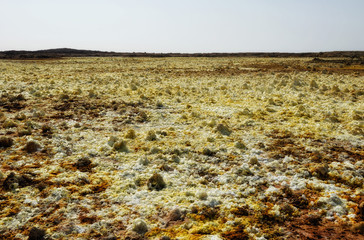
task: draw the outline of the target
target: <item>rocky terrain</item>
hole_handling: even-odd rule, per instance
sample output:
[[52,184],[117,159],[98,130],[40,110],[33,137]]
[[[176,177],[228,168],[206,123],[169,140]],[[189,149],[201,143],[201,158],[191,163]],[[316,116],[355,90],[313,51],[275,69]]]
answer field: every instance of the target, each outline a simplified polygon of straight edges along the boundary
[[285,57],[275,58],[241,57],[127,58],[101,57],[24,60],[0,60],[0,239],[269,239],[363,239],[364,227],[364,67],[360,58]]

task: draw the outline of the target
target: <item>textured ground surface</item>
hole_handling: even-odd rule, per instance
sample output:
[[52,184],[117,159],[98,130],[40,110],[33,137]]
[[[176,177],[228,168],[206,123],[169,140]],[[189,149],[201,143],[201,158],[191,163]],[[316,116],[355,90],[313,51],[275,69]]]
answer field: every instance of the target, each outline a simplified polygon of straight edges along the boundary
[[312,63],[311,59],[256,58],[76,58],[41,61],[0,60],[0,238],[11,239],[134,239],[205,239],[363,239],[364,203],[363,177],[364,173],[364,81],[362,65],[343,64],[338,61]]

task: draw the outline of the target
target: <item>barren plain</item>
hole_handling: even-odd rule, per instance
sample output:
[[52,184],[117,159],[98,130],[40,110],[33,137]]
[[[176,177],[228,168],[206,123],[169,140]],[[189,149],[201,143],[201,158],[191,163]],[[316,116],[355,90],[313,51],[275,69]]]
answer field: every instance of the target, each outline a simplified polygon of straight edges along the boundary
[[364,65],[333,58],[325,61],[309,58],[251,58],[237,57],[215,58],[106,58],[73,58],[38,60],[0,60],[0,239],[251,239],[364,239],[364,190],[363,186],[364,164]]

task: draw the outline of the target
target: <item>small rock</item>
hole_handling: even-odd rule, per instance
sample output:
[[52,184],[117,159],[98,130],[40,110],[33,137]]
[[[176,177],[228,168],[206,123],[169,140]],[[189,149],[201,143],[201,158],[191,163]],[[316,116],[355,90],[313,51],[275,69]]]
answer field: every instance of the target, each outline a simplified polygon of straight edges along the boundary
[[163,236],[159,239],[162,240],[171,240],[171,238],[167,236]]
[[212,199],[207,205],[210,207],[214,208],[221,204],[222,203],[218,200],[214,199]]
[[129,129],[127,133],[125,135],[126,138],[131,139],[135,139],[136,138],[136,134],[134,129]]
[[161,164],[163,165],[159,167],[159,169],[166,172],[173,171],[174,169],[166,164],[164,163],[165,164]]
[[166,183],[164,182],[163,178],[160,174],[156,173],[155,172],[149,180],[148,179],[147,185],[149,190],[157,190],[157,191],[161,190],[166,187]]
[[212,128],[212,127],[216,126],[217,122],[216,124],[216,119],[215,121],[214,119],[210,121],[207,125]]
[[18,94],[15,98],[16,101],[22,101],[26,100],[23,94]]
[[179,208],[177,208],[173,209],[168,215],[167,218],[167,222],[172,221],[177,221],[182,219],[182,213]]
[[249,168],[245,167],[241,167],[241,168],[236,169],[235,173],[240,176],[253,176],[254,174]]
[[212,156],[216,154],[216,152],[211,150],[208,148],[204,148],[202,152],[202,154],[208,156]]
[[38,228],[34,227],[30,230],[29,235],[29,236],[28,240],[43,240],[45,236],[46,233],[45,230]]
[[159,148],[155,146],[153,146],[150,151],[150,154],[156,154],[161,152],[163,151]]
[[82,171],[86,171],[90,169],[91,167],[91,163],[92,163],[90,159],[88,157],[84,157],[79,159],[78,159],[76,163],[74,165],[76,168]]
[[42,191],[47,188],[47,185],[43,182],[41,182],[35,186],[39,191]]
[[147,141],[153,141],[157,140],[156,134],[153,130],[149,130],[151,131],[148,131],[146,138]]
[[148,118],[147,114],[143,111],[142,111],[140,112],[139,113],[137,117],[136,116],[136,121],[139,122],[145,122],[149,119]]
[[137,233],[143,235],[148,231],[148,227],[146,223],[146,222],[141,219],[136,219],[133,224],[132,230]]
[[21,128],[19,129],[18,130],[18,136],[22,137],[20,136],[31,135],[32,133],[31,128]]
[[207,137],[206,141],[207,139],[207,142],[212,142],[210,143],[215,142],[215,138],[211,137]]
[[245,108],[241,113],[242,115],[251,116],[254,114],[247,108]]
[[230,136],[230,135],[232,132],[228,127],[226,124],[221,123],[217,125],[216,130],[222,134],[223,135]]
[[69,95],[65,93],[61,93],[63,94],[60,94],[59,99],[62,100],[66,100],[70,99]]
[[13,144],[13,139],[10,139],[12,138],[2,136],[1,138],[0,136],[0,148],[8,148],[12,146]]
[[302,80],[296,79],[294,79],[292,84],[291,87],[299,87],[303,85],[301,81]]
[[235,147],[242,150],[246,150],[247,148],[244,143],[243,143],[239,141],[235,143]]
[[3,184],[3,188],[6,190],[11,190],[15,189],[19,187],[24,187],[32,185],[38,182],[25,175],[16,176],[14,172],[11,172],[4,181]]
[[150,163],[150,162],[147,157],[143,157],[139,159],[139,164],[146,166]]
[[24,148],[24,150],[28,153],[33,153],[37,151],[41,148],[40,144],[35,141],[31,140],[30,142],[29,140]]
[[111,147],[115,146],[114,145],[118,140],[118,138],[114,136],[111,136],[108,141],[108,145]]
[[196,214],[197,214],[199,210],[198,207],[199,206],[193,205],[191,207],[191,213]]
[[276,110],[272,108],[267,106],[265,109],[266,111],[272,113],[276,112]]
[[15,120],[16,119],[21,121],[26,119],[26,115],[23,113],[19,113],[15,116]]
[[202,200],[206,200],[208,196],[208,195],[205,191],[201,191],[197,193],[197,195],[198,199]]
[[41,128],[43,134],[51,134],[52,133],[52,129],[48,124],[44,124]]
[[281,206],[280,207],[280,212],[289,217],[292,215],[294,211],[294,207],[291,205],[287,203],[285,203]]
[[318,214],[310,214],[307,216],[307,220],[309,224],[315,226],[319,225],[320,221],[321,223],[322,217]]
[[17,124],[13,121],[9,119],[7,120],[3,123],[3,127],[6,128],[10,128],[17,127]]
[[165,131],[161,131],[157,133],[164,137],[168,136],[168,133]]
[[136,91],[137,90],[137,86],[136,85],[132,83],[131,85],[130,83],[130,88],[132,91]]
[[112,234],[110,236],[102,237],[101,240],[117,240],[118,238]]
[[354,225],[352,229],[354,230],[352,231],[359,232],[360,234],[364,234],[364,221],[362,221]]
[[18,179],[16,177],[15,173],[11,172],[4,181],[3,184],[3,188],[6,190],[10,190],[15,188],[16,186],[17,188],[18,183]]
[[360,206],[359,204],[359,212],[358,213],[362,220],[363,219],[364,221],[364,202],[361,202]]
[[157,101],[156,106],[158,108],[163,108],[164,106],[164,105],[161,101]]
[[260,142],[258,142],[257,145],[258,148],[264,150],[266,147],[264,143]]
[[312,80],[310,83],[310,88],[319,88],[318,83],[317,85],[316,81]]
[[329,169],[328,165],[326,164],[322,164],[324,165],[319,165],[313,169],[313,175],[315,175],[319,178],[322,179],[326,179],[328,177]]
[[119,239],[130,240],[146,240],[150,239],[146,237],[145,236],[137,233],[133,231],[129,231],[124,234],[123,233],[123,238],[119,238]]
[[258,165],[259,167],[260,164],[257,158],[258,157],[252,157],[251,159],[250,157],[249,164],[254,165]]
[[127,147],[126,142],[121,140],[121,141],[116,142],[113,146],[114,149],[119,152],[129,152],[129,149]]
[[332,88],[332,92],[336,93],[340,92],[340,88],[336,85],[335,84]]
[[180,158],[178,156],[174,154],[174,155],[171,156],[171,160],[176,163],[180,163]]

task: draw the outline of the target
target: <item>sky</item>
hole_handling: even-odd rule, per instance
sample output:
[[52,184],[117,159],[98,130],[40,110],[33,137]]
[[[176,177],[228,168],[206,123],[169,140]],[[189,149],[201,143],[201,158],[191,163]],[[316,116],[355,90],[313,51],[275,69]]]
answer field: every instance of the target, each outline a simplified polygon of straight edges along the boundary
[[35,50],[57,48],[69,48],[124,52],[182,52],[186,53],[201,52],[304,52],[364,50],[364,0],[0,0],[0,50]]

